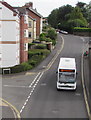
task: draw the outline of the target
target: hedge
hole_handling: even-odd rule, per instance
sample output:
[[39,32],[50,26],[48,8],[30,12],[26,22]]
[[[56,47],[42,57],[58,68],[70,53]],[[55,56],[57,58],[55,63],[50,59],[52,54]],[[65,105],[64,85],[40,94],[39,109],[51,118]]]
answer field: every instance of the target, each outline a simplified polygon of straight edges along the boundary
[[78,27],[74,27],[73,31],[76,32],[91,32],[91,28]]
[[[17,65],[13,67],[10,67],[11,71],[11,73],[17,73],[29,70],[33,68],[39,64],[50,52],[49,50],[45,49],[36,49],[29,51],[29,58],[28,62],[21,63],[20,65]],[[1,75],[2,73],[2,71],[3,67],[0,71],[1,71]],[[8,74],[8,73],[7,72],[7,74]]]
[[46,45],[44,44],[40,44],[36,45],[35,49],[46,49]]
[[34,49],[28,52],[28,59],[31,59],[32,56],[37,55],[43,55],[47,56],[50,52],[49,50],[45,49]]

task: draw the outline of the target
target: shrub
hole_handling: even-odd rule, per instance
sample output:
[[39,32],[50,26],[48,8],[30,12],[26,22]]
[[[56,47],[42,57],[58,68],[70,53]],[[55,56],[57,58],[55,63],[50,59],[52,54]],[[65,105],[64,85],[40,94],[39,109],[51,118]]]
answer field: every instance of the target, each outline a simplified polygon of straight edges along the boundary
[[39,37],[40,42],[41,41],[45,41],[46,37],[46,33],[41,33]]
[[34,49],[28,52],[28,59],[31,59],[33,56],[38,55],[43,55],[47,56],[50,52],[49,50],[45,49]]
[[24,71],[28,70],[32,68],[32,66],[27,63],[29,62],[23,62],[25,63],[21,63],[22,68],[23,66],[23,71]]
[[17,65],[13,67],[11,67],[11,73],[17,73],[29,70],[29,69],[33,69],[31,68],[33,67],[26,62],[23,63],[19,65]]
[[36,65],[37,61],[36,61],[32,59],[28,61],[29,64],[34,67]]
[[74,32],[91,32],[91,28],[78,27],[74,27]]
[[52,42],[52,39],[48,38],[47,37],[45,41],[48,42]]
[[46,49],[46,45],[44,44],[40,44],[36,45],[35,49]]
[[35,43],[28,43],[28,49],[31,48],[32,45],[35,45]]
[[[29,60],[28,62],[21,63],[20,65],[16,65],[16,66],[10,68],[11,69],[11,73],[19,73],[20,72],[26,71],[31,69],[36,66],[51,52],[49,50],[46,49],[35,49],[35,50],[31,50],[31,51],[29,51],[29,55],[31,55],[29,56],[30,59]],[[31,57],[30,57],[31,56]]]
[[47,34],[47,38],[48,37],[53,40],[56,40],[57,36],[57,34],[55,30],[53,29],[49,29]]

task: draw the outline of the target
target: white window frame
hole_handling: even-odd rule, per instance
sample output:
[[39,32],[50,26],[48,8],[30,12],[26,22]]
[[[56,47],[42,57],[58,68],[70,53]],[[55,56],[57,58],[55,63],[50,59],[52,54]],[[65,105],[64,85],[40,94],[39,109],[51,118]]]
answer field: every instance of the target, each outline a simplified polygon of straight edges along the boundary
[[24,43],[24,51],[28,51],[28,43]]

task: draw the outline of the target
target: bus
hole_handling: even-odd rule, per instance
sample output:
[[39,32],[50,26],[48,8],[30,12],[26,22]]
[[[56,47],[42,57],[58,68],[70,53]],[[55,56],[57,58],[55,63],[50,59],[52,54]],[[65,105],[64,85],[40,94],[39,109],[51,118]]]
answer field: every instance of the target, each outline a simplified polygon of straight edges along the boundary
[[61,57],[60,60],[57,72],[57,90],[61,89],[68,90],[76,90],[76,72],[77,74],[76,69],[76,63],[75,58],[67,58]]

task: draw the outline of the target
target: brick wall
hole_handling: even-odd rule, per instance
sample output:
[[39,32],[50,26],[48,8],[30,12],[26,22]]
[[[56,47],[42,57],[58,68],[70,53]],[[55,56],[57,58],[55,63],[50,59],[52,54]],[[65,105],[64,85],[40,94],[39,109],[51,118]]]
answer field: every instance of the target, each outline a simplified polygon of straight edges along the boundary
[[28,61],[28,51],[25,51],[24,48],[24,43],[28,43],[28,38],[25,38],[24,35],[24,29],[28,29],[28,25],[26,24],[24,24],[24,16],[20,16],[20,63]]
[[28,13],[32,18],[36,19],[36,36],[38,37],[40,34],[40,22],[41,18],[34,13],[32,11],[28,10]]

